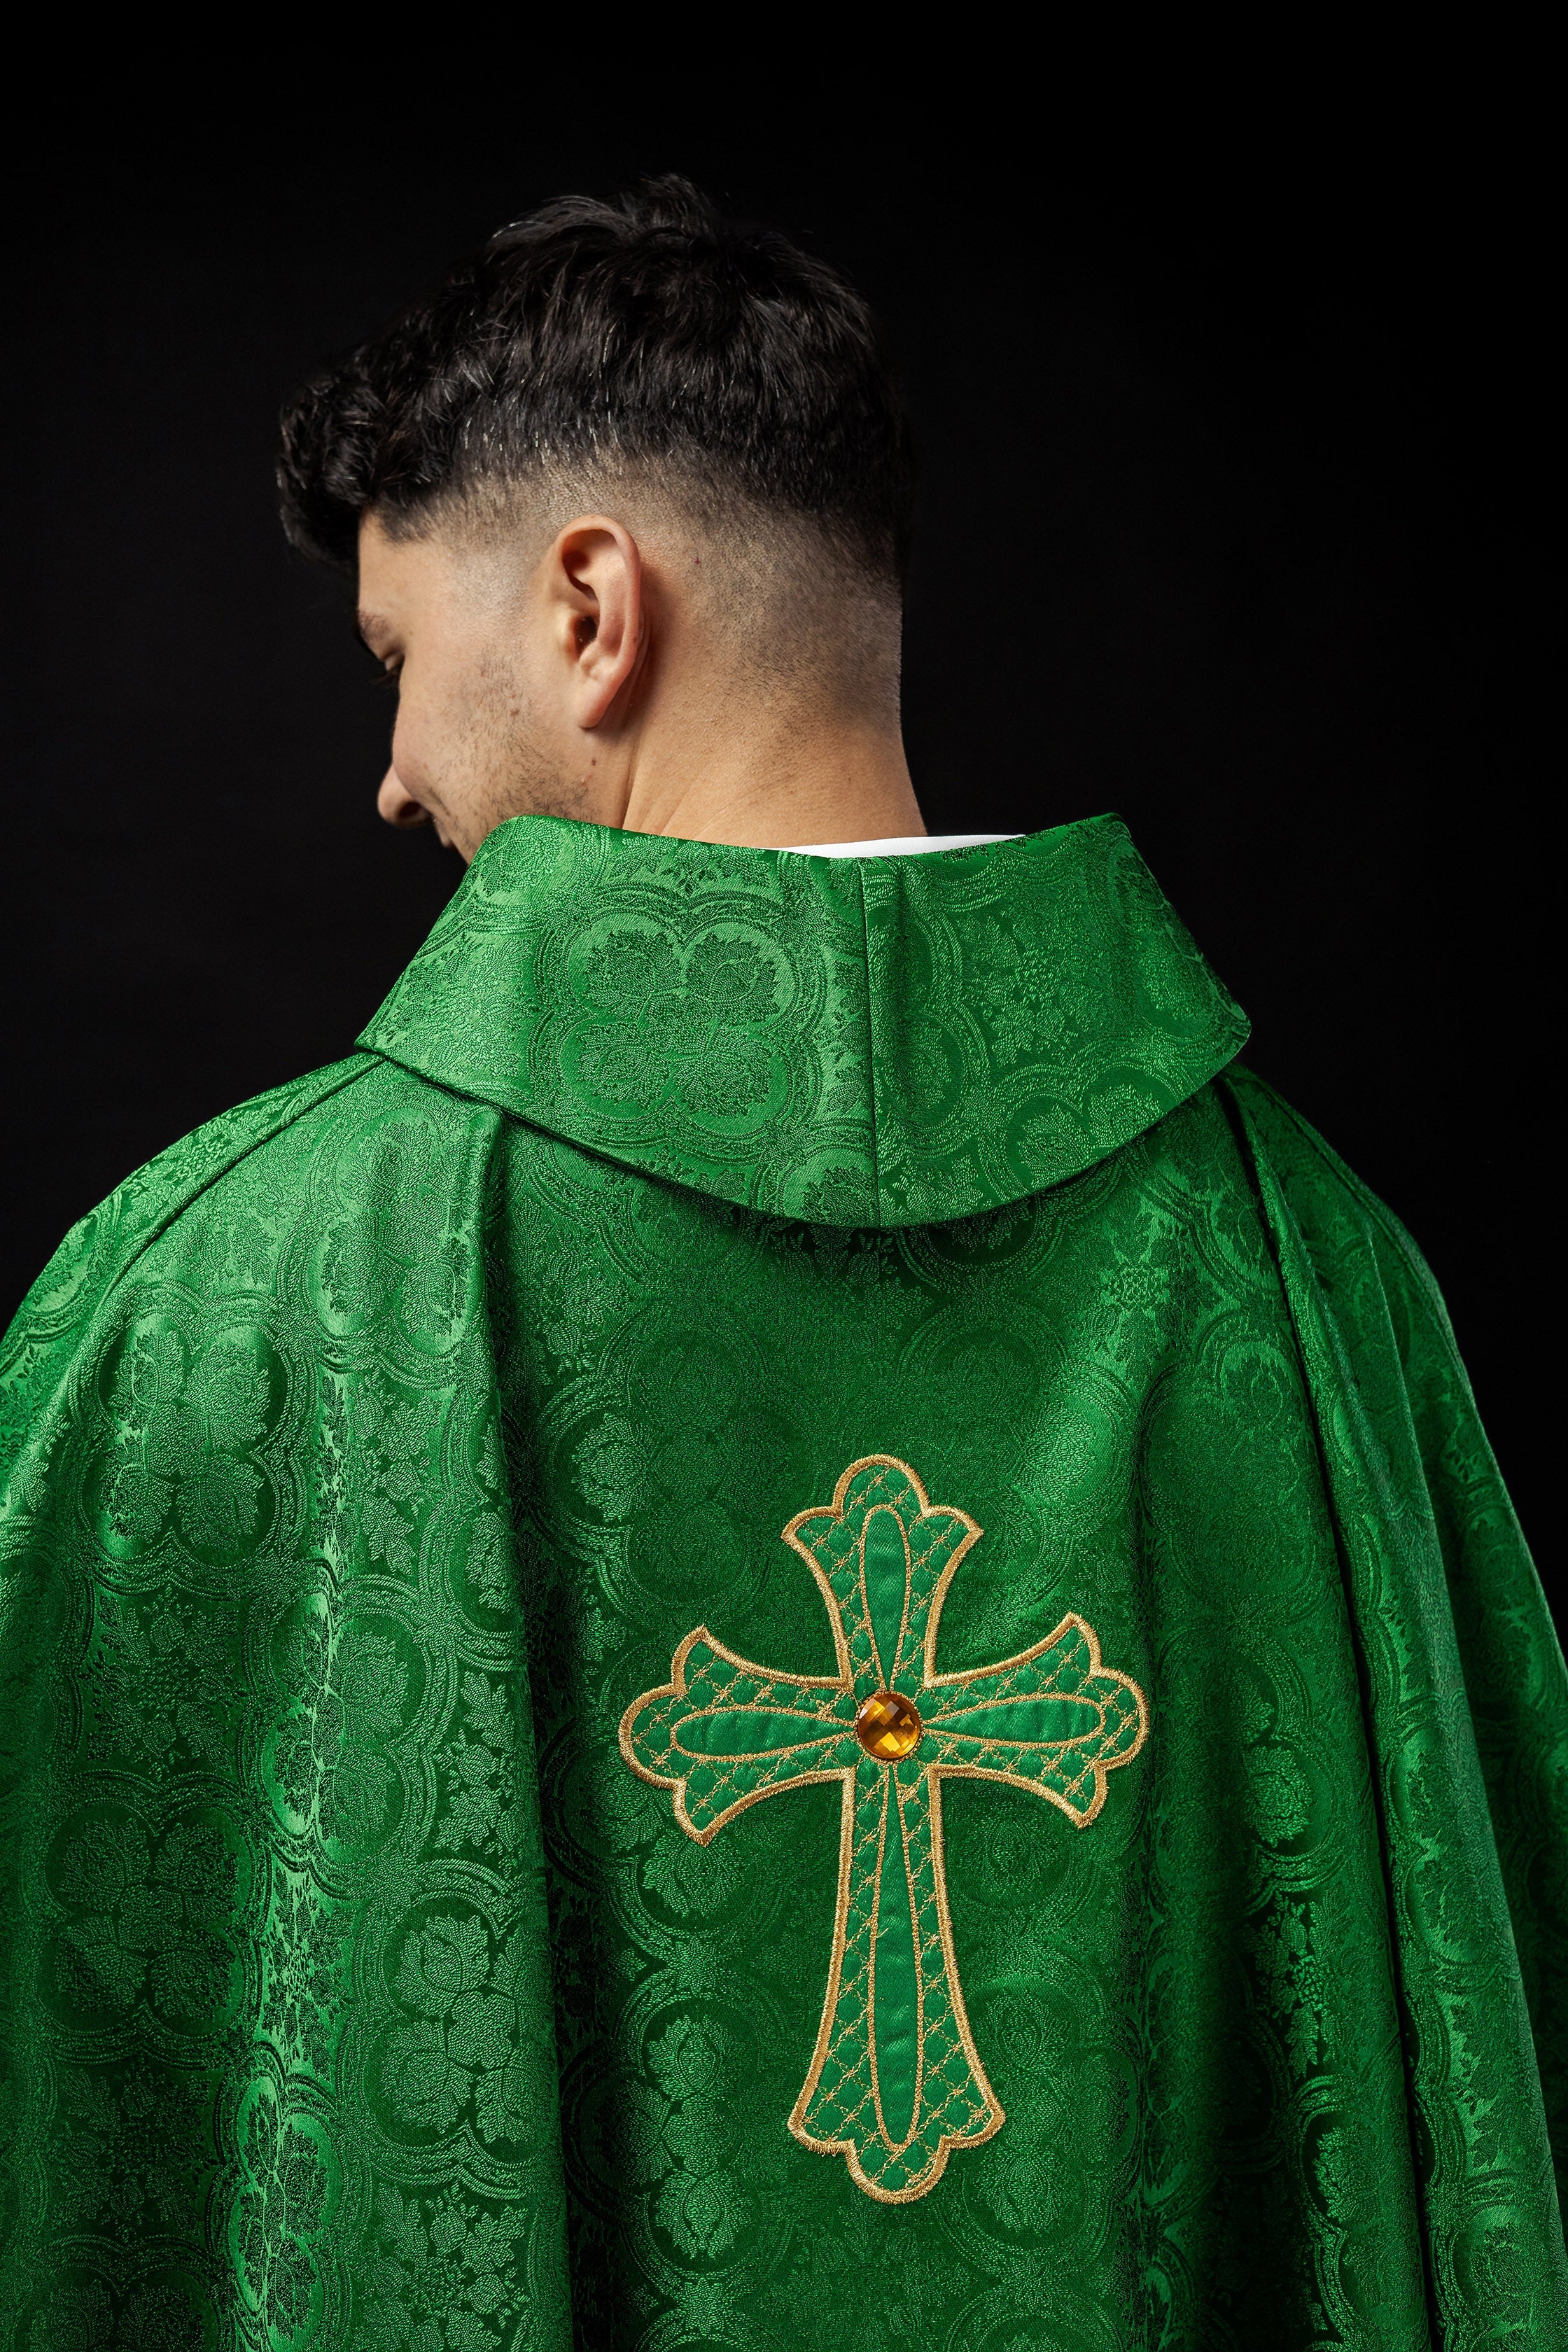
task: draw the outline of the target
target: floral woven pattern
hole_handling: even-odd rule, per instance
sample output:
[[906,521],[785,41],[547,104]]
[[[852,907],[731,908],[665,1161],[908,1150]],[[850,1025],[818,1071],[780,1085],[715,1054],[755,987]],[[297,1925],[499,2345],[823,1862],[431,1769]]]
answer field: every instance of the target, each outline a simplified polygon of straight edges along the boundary
[[513,821],[489,835],[451,907],[360,1041],[381,1054],[612,1157],[764,1210],[855,1226],[898,1226],[965,1214],[1058,1181],[1101,1158],[1192,1093],[1238,1051],[1247,1024],[1159,893],[1113,817],[979,849],[885,861],[829,860],[666,841],[544,818]]
[[0,2348],[17,2352],[840,2352],[848,2312],[931,2352],[1173,2352],[1191,2345],[1399,2352],[1568,2345],[1568,2280],[1552,2157],[1568,2146],[1568,1696],[1562,1658],[1429,1276],[1395,1222],[1263,1085],[1228,1062],[1243,1025],[1114,823],[878,866],[644,840],[529,818],[500,826],[358,1055],[217,1119],[132,1177],[67,1238],[0,1349]]

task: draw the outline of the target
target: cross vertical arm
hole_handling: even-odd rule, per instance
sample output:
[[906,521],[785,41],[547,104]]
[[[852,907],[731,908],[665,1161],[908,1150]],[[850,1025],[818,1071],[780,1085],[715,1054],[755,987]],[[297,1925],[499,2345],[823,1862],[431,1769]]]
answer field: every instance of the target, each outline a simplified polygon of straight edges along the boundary
[[940,1792],[930,1770],[910,1760],[889,1768],[863,1760],[846,1787],[833,1949],[823,2013],[810,2069],[789,2121],[794,2137],[818,2153],[843,2154],[857,2185],[880,2202],[903,2203],[924,2196],[940,2178],[952,2147],[977,2145],[998,2131],[1005,2118],[970,2035],[954,1961],[941,1854]]

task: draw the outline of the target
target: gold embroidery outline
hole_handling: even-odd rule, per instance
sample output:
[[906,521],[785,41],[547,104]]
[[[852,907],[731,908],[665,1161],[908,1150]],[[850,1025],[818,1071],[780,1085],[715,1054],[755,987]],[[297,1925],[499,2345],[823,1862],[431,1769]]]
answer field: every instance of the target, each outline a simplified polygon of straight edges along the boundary
[[[981,1766],[931,1760],[924,1769],[940,1777],[994,1780],[1056,1804],[1077,1828],[1087,1828],[1098,1816],[1107,1798],[1110,1772],[1132,1762],[1142,1749],[1150,1730],[1150,1710],[1145,1694],[1133,1676],[1104,1664],[1095,1629],[1076,1612],[1069,1612],[1049,1635],[1026,1651],[991,1665],[939,1675],[928,1673],[927,1686],[947,1688],[991,1677],[1026,1664],[1058,1643],[1070,1629],[1082,1636],[1087,1643],[1089,1675],[1122,1686],[1132,1694],[1137,1705],[1138,1734],[1128,1750],[1108,1764],[1095,1763],[1095,1798],[1088,1810],[1080,1812],[1060,1793],[1037,1781]],[[948,1730],[945,1717],[922,1715],[922,1737],[977,1738],[974,1734]],[[1056,1745],[1067,1749],[1098,1735],[1091,1732]],[[995,1701],[1000,1706],[1017,1702]]]
[[[849,1485],[861,1472],[875,1467],[893,1468],[908,1479],[921,1505],[914,1524],[932,1516],[957,1521],[966,1532],[940,1575],[931,1606],[937,1615],[957,1567],[984,1531],[971,1516],[954,1505],[932,1506],[922,1481],[909,1464],[891,1454],[875,1453],[858,1458],[839,1475],[830,1505],[808,1507],[794,1516],[780,1534],[805,1562],[820,1590],[832,1623],[841,1674],[847,1684],[853,1680],[853,1666],[842,1632],[842,1612],[826,1576],[797,1532],[806,1522],[826,1519],[842,1526]],[[863,1550],[858,1577],[865,1623],[880,1669],[881,1662],[864,1584]],[[908,1577],[894,1673],[901,1660],[910,1604]],[[923,1665],[928,1674],[934,1652],[931,1622],[928,1622]],[[909,1531],[901,1523],[907,1567],[910,1564]]]
[[[948,1978],[955,2032],[991,2116],[982,2128],[942,2136],[926,2167],[900,2189],[890,2190],[867,2176],[854,2140],[820,2138],[806,2128],[804,2119],[827,2060],[847,1940],[854,1813],[853,1767],[847,1775],[840,1837],[839,1884],[827,1988],[810,2067],[788,2121],[793,2137],[815,2154],[844,2157],[852,2180],[876,2201],[895,2204],[915,2202],[941,2181],[952,2148],[982,2145],[1000,2129],[1006,2117],[979,2057],[968,2021],[956,1965],[947,1899],[939,1784],[929,1764],[920,1768],[931,1810],[932,1863],[939,1934]],[[853,1667],[841,1630],[843,1613],[827,1577],[797,1532],[807,1522],[829,1518],[842,1526],[849,1485],[863,1471],[875,1467],[893,1468],[907,1477],[921,1506],[914,1523],[936,1514],[960,1523],[966,1531],[942,1572],[931,1606],[937,1608],[957,1567],[984,1531],[973,1517],[955,1506],[932,1506],[923,1483],[907,1461],[881,1452],[858,1458],[838,1477],[830,1506],[812,1506],[795,1514],[781,1535],[805,1561],[826,1605],[846,1682],[852,1686]],[[918,2132],[924,2090],[924,1969],[921,1958],[914,1890],[900,1803],[898,1808],[915,1946],[921,2032],[918,2053],[916,2093],[907,2148]],[[878,2133],[893,2154],[882,2120],[874,2029],[875,1959],[868,1969],[868,2040]],[[865,1621],[880,1669],[881,1661],[865,1591],[863,1552],[858,1575]],[[908,1579],[897,1654],[902,1658],[910,1601]],[[910,1562],[910,1530],[900,1523],[907,1564]],[[929,1629],[921,1664],[928,1669],[931,1653]],[[897,1766],[881,1767],[892,1780]],[[896,1792],[889,1788],[886,1802],[897,1802]]]
[[[837,1676],[805,1676],[767,1668],[733,1652],[700,1625],[673,1654],[671,1681],[638,1695],[621,1716],[617,1739],[624,1760],[643,1781],[672,1790],[674,1815],[684,1832],[703,1847],[738,1813],[787,1788],[838,1780],[843,1783],[835,1922],[822,2014],[807,2074],[787,2120],[792,2137],[815,2154],[843,2157],[855,2185],[879,2203],[916,2202],[940,2183],[952,2148],[982,2146],[999,2132],[1006,2118],[972,2036],[954,1948],[946,1878],[942,1781],[950,1779],[988,1780],[1045,1799],[1081,1830],[1096,1820],[1107,1798],[1110,1772],[1135,1760],[1149,1736],[1150,1711],[1146,1695],[1133,1676],[1105,1665],[1095,1629],[1076,1612],[1068,1612],[1050,1633],[1021,1653],[982,1667],[939,1675],[933,1664],[942,1607],[960,1562],[985,1531],[959,1506],[934,1505],[913,1466],[894,1454],[876,1453],[855,1459],[838,1477],[831,1504],[810,1506],[793,1516],[780,1534],[805,1562],[827,1608],[839,1670]],[[639,1763],[630,1745],[630,1726],[650,1701],[686,1696],[685,1665],[698,1642],[758,1682],[854,1696],[854,1672],[840,1605],[827,1576],[797,1532],[808,1522],[843,1523],[849,1485],[861,1472],[879,1466],[907,1477],[920,1506],[910,1526],[938,1515],[965,1530],[936,1580],[928,1606],[921,1660],[922,1690],[952,1690],[1023,1667],[1073,1632],[1086,1642],[1089,1673],[1131,1691],[1137,1709],[1137,1735],[1123,1754],[1094,1766],[1093,1802],[1081,1812],[1061,1792],[1030,1778],[984,1766],[929,1760],[915,1777],[926,1783],[937,1930],[947,1977],[954,2034],[988,2113],[980,2126],[942,2133],[927,2164],[901,2189],[889,2189],[868,2177],[853,2139],[824,2139],[807,2130],[804,2119],[826,2064],[848,1940],[858,1763],[790,1774],[737,1800],[700,1832],[685,1810],[686,1775],[659,1774]],[[883,2119],[875,2035],[875,1943],[889,1808],[899,1822],[916,1965],[918,2037],[916,2089],[906,2149],[918,2135],[924,2090],[926,1983],[898,1761],[879,1767],[886,1775],[868,1967],[867,2042],[877,2137],[897,2157]],[[911,1529],[899,1519],[907,1560],[905,1595],[893,1669],[883,1686],[891,1690],[902,1664],[912,1595]],[[857,1578],[864,1627],[879,1673],[884,1667],[866,1590],[863,1548]],[[941,1738],[943,1725],[922,1712],[922,1737]],[[773,1749],[733,1759],[760,1763],[791,1751]],[[830,1728],[829,1718],[818,1737],[853,1736],[852,1723]],[[1054,1746],[1068,1749],[1099,1735],[1090,1732]],[[719,1711],[693,1706],[693,1717]]]
[[[686,1664],[695,1645],[704,1642],[715,1654],[764,1684],[786,1684],[800,1689],[822,1689],[853,1696],[853,1684],[849,1678],[805,1676],[765,1668],[732,1651],[700,1626],[685,1638],[673,1654],[671,1681],[638,1695],[623,1712],[618,1727],[618,1747],[624,1760],[639,1779],[651,1785],[673,1790],[673,1811],[681,1829],[700,1845],[708,1846],[721,1827],[752,1804],[766,1801],[783,1788],[824,1783],[853,1776],[853,1766],[795,1773],[745,1795],[715,1817],[706,1831],[699,1830],[689,1818],[685,1801],[689,1772],[672,1776],[657,1772],[640,1763],[631,1746],[630,1730],[635,1718],[651,1700],[687,1696]],[[730,1760],[763,1762],[789,1750],[737,1752]],[[825,1722],[817,1739],[854,1733],[852,1722],[830,1727]],[[691,1716],[711,1715],[717,1710],[692,1706]],[[817,1744],[807,1738],[801,1746]]]

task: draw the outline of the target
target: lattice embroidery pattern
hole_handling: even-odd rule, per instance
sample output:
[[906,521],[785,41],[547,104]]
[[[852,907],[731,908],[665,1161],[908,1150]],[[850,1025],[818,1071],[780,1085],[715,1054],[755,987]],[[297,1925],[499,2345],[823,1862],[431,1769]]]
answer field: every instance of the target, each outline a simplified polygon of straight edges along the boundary
[[831,1677],[779,1673],[735,1654],[700,1626],[674,1652],[670,1681],[636,1699],[620,1721],[621,1754],[642,1779],[672,1790],[676,1822],[703,1846],[740,1811],[780,1790],[826,1780],[842,1782],[843,1804],[834,1937],[822,2021],[808,2073],[788,2123],[797,2141],[822,2154],[844,2154],[856,2184],[880,2201],[906,2202],[925,2195],[942,2176],[950,2149],[988,2140],[1005,2120],[971,2037],[955,1963],[943,1871],[941,1784],[947,1777],[996,1780],[1044,1798],[1084,1828],[1104,1805],[1109,1771],[1131,1761],[1148,1736],[1148,1704],[1136,1682],[1102,1664],[1094,1629],[1072,1613],[1033,1649],[979,1670],[942,1675],[934,1666],[942,1607],[957,1566],[984,1531],[963,1510],[931,1503],[912,1468],[881,1454],[857,1460],[839,1477],[831,1506],[801,1511],[782,1533],[809,1566],[829,1611],[839,1672]]

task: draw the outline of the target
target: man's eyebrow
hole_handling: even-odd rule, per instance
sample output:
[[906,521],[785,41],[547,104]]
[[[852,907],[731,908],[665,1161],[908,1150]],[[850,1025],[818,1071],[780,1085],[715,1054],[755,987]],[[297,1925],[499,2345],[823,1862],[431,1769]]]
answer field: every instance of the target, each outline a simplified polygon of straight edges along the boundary
[[354,616],[355,633],[374,654],[380,655],[380,641],[389,633],[391,625],[384,617],[362,607],[357,610]]

